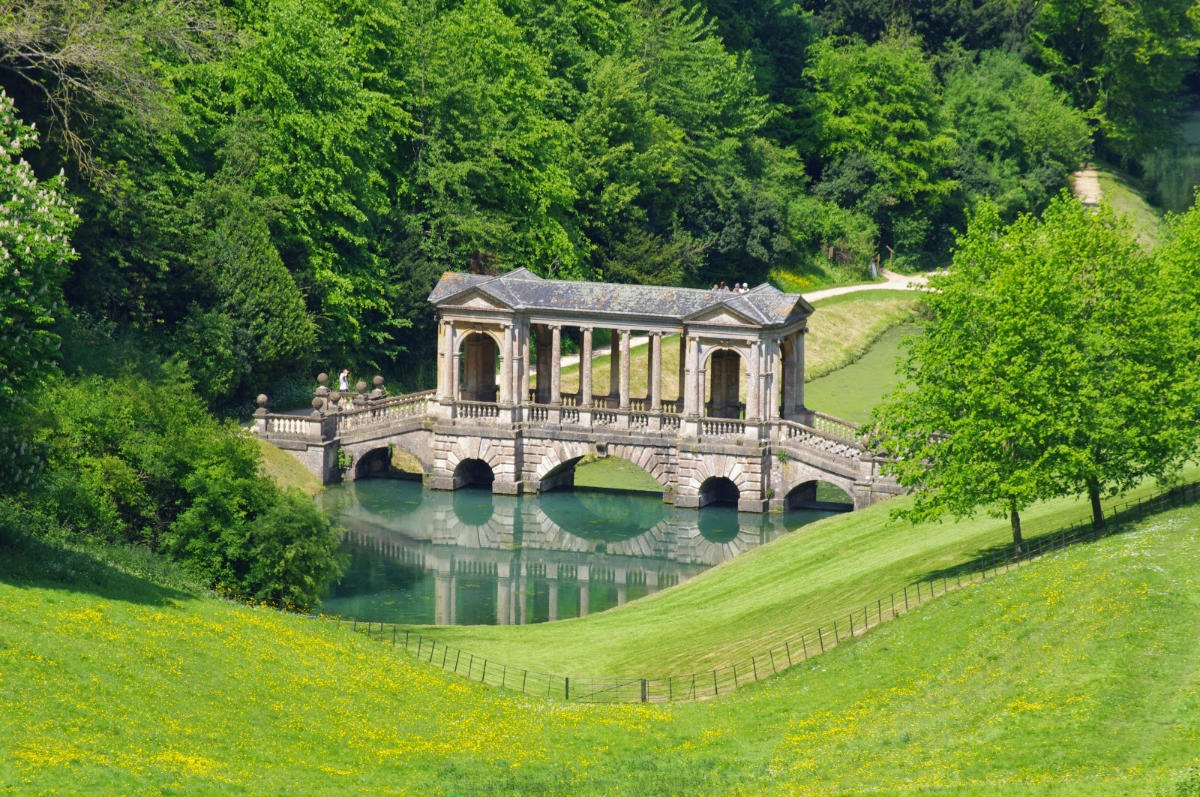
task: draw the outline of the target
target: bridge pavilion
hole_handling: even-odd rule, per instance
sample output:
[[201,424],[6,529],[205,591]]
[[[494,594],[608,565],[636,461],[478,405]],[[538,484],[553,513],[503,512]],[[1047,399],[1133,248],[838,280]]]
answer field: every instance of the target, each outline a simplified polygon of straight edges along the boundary
[[[643,468],[662,485],[664,500],[686,508],[722,501],[754,513],[813,502],[819,480],[840,488],[857,508],[900,492],[861,440],[856,425],[804,407],[804,335],[813,308],[801,297],[764,284],[744,293],[664,287],[549,280],[521,268],[499,276],[446,272],[428,297],[437,310],[438,362],[436,390],[389,398],[379,386],[369,395],[361,382],[355,395],[342,396],[319,386],[310,417],[269,413],[262,395],[256,425],[259,435],[290,451],[327,483],[386,469],[392,449],[407,451],[422,464],[425,484],[432,489],[456,489],[467,484],[486,484],[496,493],[534,493],[573,485],[575,465],[585,456],[619,456]],[[644,387],[634,395],[631,352],[635,340],[648,347]],[[598,337],[611,340],[608,366],[594,356]],[[564,368],[566,341],[579,354]]]

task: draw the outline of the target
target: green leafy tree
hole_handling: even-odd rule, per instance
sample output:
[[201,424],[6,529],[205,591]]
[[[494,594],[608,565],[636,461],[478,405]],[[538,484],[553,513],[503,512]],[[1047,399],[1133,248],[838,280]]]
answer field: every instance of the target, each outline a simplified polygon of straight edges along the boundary
[[922,248],[931,232],[930,221],[956,185],[950,173],[955,148],[953,131],[942,116],[940,89],[931,64],[914,38],[897,35],[869,45],[859,40],[824,38],[813,46],[814,120],[821,161],[818,194],[870,217],[879,228],[883,245],[911,252]]
[[1038,63],[1070,94],[1076,106],[1083,110],[1098,127],[1101,145],[1128,161],[1172,135],[1184,78],[1195,66],[1195,57],[1200,48],[1200,5],[1193,0],[1047,0],[1034,22],[1031,38]]
[[947,117],[954,120],[958,152],[956,171],[968,202],[986,195],[998,204],[1005,218],[1013,218],[1017,213],[1037,210],[1066,184],[1068,176],[1085,160],[1090,150],[1091,131],[1084,116],[1046,76],[1036,74],[1014,54],[988,50],[977,59],[952,67],[945,76],[944,106]]
[[1025,214],[1005,228],[995,204],[983,203],[959,243],[950,272],[935,279],[925,301],[929,319],[923,335],[911,341],[903,368],[904,382],[877,410],[874,433],[893,460],[888,467],[904,485],[918,488],[912,508],[902,513],[913,519],[949,513],[961,517],[981,509],[1011,517],[1015,550],[1022,548],[1019,512],[1034,501],[1058,495],[1086,493],[1092,501],[1095,524],[1103,524],[1100,496],[1124,490],[1147,476],[1166,476],[1185,453],[1177,443],[1187,415],[1178,390],[1179,360],[1162,342],[1174,338],[1152,262],[1141,252],[1127,225],[1106,208],[1095,214],[1065,195],[1051,202],[1040,220]]
[[23,154],[38,143],[34,129],[19,120],[11,97],[0,91],[0,491],[29,486],[35,475],[36,454],[31,446],[29,425],[32,402],[56,372],[59,340],[53,326],[63,313],[62,284],[75,254],[69,239],[78,220],[66,197],[61,177],[39,180]]
[[179,560],[188,571],[214,588],[234,597],[301,608],[314,606],[326,582],[339,573],[338,534],[317,506],[303,496],[284,493],[259,472],[260,458],[256,444],[233,427],[214,420],[185,382],[169,376],[155,381],[126,374],[114,379],[95,376],[64,382],[38,402],[53,422],[40,433],[50,453],[44,486],[27,497],[55,519],[69,535],[140,544]]

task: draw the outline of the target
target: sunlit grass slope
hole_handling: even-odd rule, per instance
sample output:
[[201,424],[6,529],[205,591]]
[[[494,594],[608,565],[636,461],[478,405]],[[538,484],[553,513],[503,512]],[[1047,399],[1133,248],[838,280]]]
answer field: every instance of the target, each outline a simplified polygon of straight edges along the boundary
[[1160,211],[1150,205],[1143,193],[1129,178],[1117,170],[1097,169],[1097,174],[1100,185],[1103,201],[1111,205],[1118,215],[1126,216],[1133,228],[1139,241],[1144,248],[1151,249],[1159,242],[1163,221]]
[[421,666],[341,626],[157,588],[100,564],[4,547],[0,570],[0,791],[22,794],[548,794],[609,795],[925,793],[954,794],[1177,794],[1200,759],[1200,512],[1190,508],[1151,518],[1132,530],[1037,562],[997,579],[950,594],[769,681],[710,702],[669,707],[564,705],[481,687]]
[[[430,637],[507,665],[581,677],[685,675],[757,656],[801,629],[810,630],[940,570],[971,561],[983,551],[1011,543],[1009,522],[985,517],[957,522],[912,524],[890,518],[890,512],[908,498],[899,498],[870,508],[813,523],[707,571],[678,588],[647,596],[622,607],[589,617],[529,626],[449,626],[421,631]],[[1038,505],[1022,514],[1024,533],[1030,538],[1088,518],[1088,508],[1084,500],[1059,500]],[[1200,471],[1191,470],[1187,478],[1200,478]],[[1150,485],[1132,495],[1154,492]]]
[[905,336],[917,334],[921,329],[914,325],[899,325],[884,332],[858,360],[825,376],[808,382],[805,387],[805,403],[807,407],[860,423],[868,423],[873,409],[884,395],[900,382],[896,367],[902,354],[901,343]]
[[263,474],[285,489],[295,488],[313,497],[323,489],[321,481],[293,456],[266,441],[255,438],[259,446],[262,457],[261,467]]

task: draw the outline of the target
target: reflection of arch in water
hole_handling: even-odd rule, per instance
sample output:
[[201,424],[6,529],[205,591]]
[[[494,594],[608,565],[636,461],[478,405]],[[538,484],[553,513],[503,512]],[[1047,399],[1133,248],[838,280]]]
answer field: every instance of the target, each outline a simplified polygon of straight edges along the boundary
[[854,503],[853,495],[838,485],[822,480],[812,480],[795,485],[785,496],[785,508],[790,509],[829,509],[845,511],[853,511]]
[[613,491],[578,491],[547,494],[538,500],[542,513],[558,526],[574,529],[574,535],[593,541],[615,542],[642,535],[662,520],[664,512],[663,503],[656,497],[643,494],[630,494]]

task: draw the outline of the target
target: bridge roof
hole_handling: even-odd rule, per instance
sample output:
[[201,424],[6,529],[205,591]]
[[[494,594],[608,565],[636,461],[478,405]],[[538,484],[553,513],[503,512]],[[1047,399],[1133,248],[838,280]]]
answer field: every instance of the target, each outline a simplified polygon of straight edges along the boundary
[[499,276],[491,276],[454,272],[445,272],[427,299],[438,307],[456,304],[455,300],[477,291],[517,311],[533,310],[577,314],[582,316],[631,315],[683,322],[706,315],[718,308],[726,308],[754,323],[766,326],[780,326],[801,320],[813,312],[813,308],[798,294],[783,293],[766,282],[743,294],[700,289],[542,279],[523,267]]

